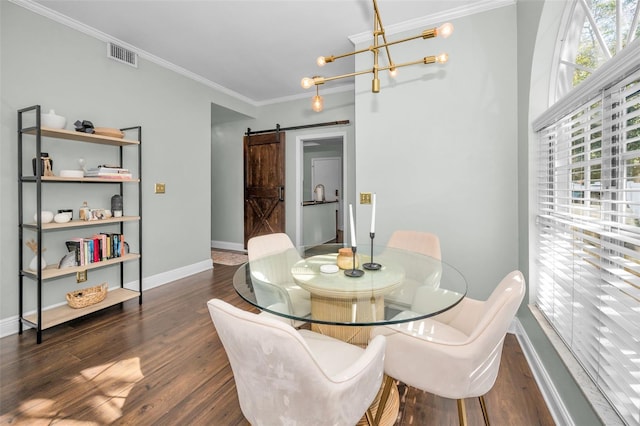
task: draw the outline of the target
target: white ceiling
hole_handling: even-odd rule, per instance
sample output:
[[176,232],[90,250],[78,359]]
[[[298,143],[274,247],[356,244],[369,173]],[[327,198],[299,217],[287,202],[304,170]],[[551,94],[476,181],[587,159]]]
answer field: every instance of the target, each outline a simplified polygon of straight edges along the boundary
[[[198,0],[11,0],[16,3],[100,38],[122,43],[146,58],[168,65],[236,97],[256,105],[266,104],[277,100],[311,95],[299,86],[301,77],[317,75],[328,76],[354,72],[353,57],[339,60],[320,69],[314,64],[318,55],[333,55],[352,51],[354,46],[349,37],[362,41],[370,34],[373,26],[373,0]],[[416,33],[422,29],[421,23],[433,27],[443,22],[436,19],[448,19],[499,6],[505,0],[378,0],[381,17],[390,41],[394,32],[416,27]],[[325,90],[353,83],[345,78],[326,85]],[[425,55],[439,53],[425,50]]]

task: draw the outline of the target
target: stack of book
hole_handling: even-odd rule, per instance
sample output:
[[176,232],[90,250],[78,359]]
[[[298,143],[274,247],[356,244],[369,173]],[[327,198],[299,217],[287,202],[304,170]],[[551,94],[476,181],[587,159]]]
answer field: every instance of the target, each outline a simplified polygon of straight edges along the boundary
[[107,178],[114,179],[131,179],[133,174],[127,169],[116,166],[110,166],[102,165],[95,168],[88,169],[85,173],[85,177]]
[[72,238],[66,242],[67,249],[71,252],[75,253],[76,266],[80,266],[102,261],[123,256],[126,252],[125,250],[124,235],[115,233],[103,233],[83,238],[80,237]]

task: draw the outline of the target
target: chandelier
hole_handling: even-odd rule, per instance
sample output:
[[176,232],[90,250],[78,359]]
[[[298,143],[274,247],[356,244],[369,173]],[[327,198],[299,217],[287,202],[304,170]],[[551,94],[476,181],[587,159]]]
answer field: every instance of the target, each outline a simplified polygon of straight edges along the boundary
[[[307,89],[316,86],[316,94],[312,99],[312,109],[316,112],[323,111],[323,98],[319,94],[319,86],[327,82],[340,79],[369,73],[373,73],[372,86],[372,92],[377,94],[380,90],[379,72],[388,70],[391,77],[396,77],[398,68],[419,64],[447,63],[448,56],[445,52],[434,56],[427,56],[414,61],[396,64],[392,61],[389,47],[398,44],[419,38],[426,39],[438,37],[447,38],[453,31],[452,23],[446,23],[438,27],[425,30],[415,36],[393,41],[387,40],[376,0],[372,0],[374,12],[373,45],[366,48],[339,55],[317,57],[317,66],[323,66],[338,59],[355,55],[366,52],[373,52],[373,67],[368,69],[331,77],[316,76],[303,78],[301,82],[302,88]],[[384,48],[388,62],[386,66],[379,66],[380,49]]]

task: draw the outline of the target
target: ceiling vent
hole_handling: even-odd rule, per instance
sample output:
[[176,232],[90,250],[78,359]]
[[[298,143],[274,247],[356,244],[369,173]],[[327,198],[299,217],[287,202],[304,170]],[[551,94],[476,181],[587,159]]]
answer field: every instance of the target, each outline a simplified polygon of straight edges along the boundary
[[138,67],[138,57],[136,53],[123,47],[110,42],[107,42],[107,56],[112,59],[132,66],[136,68]]

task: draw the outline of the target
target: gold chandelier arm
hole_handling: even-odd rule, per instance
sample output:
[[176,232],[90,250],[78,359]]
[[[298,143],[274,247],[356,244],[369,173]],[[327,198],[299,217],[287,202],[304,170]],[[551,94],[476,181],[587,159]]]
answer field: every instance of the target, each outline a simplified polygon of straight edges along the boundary
[[390,55],[388,47],[393,45],[420,38],[426,39],[433,38],[437,36],[437,28],[434,28],[429,29],[425,30],[418,35],[412,36],[402,39],[396,40],[389,42],[386,41],[386,37],[382,37],[386,43],[375,46],[369,46],[369,47],[343,54],[337,55],[325,56],[326,63],[333,62],[338,59],[363,53],[368,51],[372,51],[378,48],[385,47],[387,54],[387,56],[390,60]]
[[364,70],[350,73],[336,76],[328,77],[320,77],[314,78],[314,83],[315,85],[324,84],[325,82],[332,81],[344,78],[351,77],[364,74],[371,73],[373,72],[373,69],[366,69],[368,70]]
[[[393,67],[398,68],[419,64],[431,64],[436,63],[442,61],[439,61],[437,56],[432,55],[432,56],[423,57],[422,59],[410,62],[406,62],[401,64],[397,64],[393,65]],[[392,66],[388,66],[390,67],[385,67],[379,69],[382,71],[392,68]]]
[[[422,64],[431,64],[441,62],[445,62],[438,59],[438,56],[432,55],[415,61],[407,62],[400,64],[396,64],[383,67],[378,67],[377,70],[382,71],[388,70],[392,68],[400,68],[413,65]],[[375,73],[375,68],[373,68],[345,74],[329,77],[314,77],[313,81],[316,86],[322,84],[326,82],[332,81],[344,78],[352,77],[369,73]]]
[[371,50],[371,47],[367,47],[362,49],[351,52],[338,55],[324,56],[326,63],[333,62],[337,59],[355,55],[366,52]]

